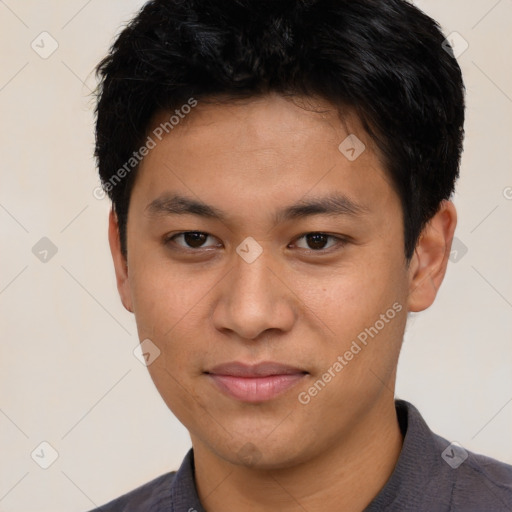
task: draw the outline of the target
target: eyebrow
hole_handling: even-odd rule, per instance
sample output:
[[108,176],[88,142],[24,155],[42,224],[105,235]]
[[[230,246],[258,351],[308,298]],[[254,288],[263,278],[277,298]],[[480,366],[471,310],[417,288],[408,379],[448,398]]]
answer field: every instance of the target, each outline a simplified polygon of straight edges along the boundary
[[[355,202],[345,195],[338,193],[306,200],[301,200],[297,203],[279,210],[274,218],[275,225],[285,221],[294,220],[316,215],[341,216],[339,215],[356,216],[369,212],[368,208]],[[177,194],[167,195],[157,198],[147,205],[146,210],[150,216],[181,215],[194,215],[226,222],[228,214],[217,208],[200,201]]]

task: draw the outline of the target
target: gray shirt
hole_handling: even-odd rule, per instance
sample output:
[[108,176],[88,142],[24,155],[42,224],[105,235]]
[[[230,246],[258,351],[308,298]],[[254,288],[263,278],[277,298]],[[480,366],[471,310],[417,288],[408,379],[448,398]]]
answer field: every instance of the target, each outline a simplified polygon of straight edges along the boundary
[[[364,512],[512,512],[512,466],[484,456],[475,454],[449,442],[431,431],[416,408],[405,400],[395,400],[398,421],[404,437],[404,443],[395,469],[386,484]],[[199,500],[194,479],[193,449],[187,453],[178,471],[165,474],[96,510],[99,512],[206,512]]]

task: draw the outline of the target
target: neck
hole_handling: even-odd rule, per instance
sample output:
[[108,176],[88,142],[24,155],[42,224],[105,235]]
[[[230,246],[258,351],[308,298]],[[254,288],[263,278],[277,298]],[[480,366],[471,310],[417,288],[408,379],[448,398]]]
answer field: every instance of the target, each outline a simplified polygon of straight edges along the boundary
[[343,510],[347,512],[362,512],[377,495],[391,475],[398,459],[403,441],[396,415],[393,398],[387,400],[379,404],[351,429],[350,434],[324,451],[298,465],[280,469],[264,470],[244,467],[230,463],[216,455],[197,439],[193,438],[195,477],[200,500],[208,512],[222,512],[234,510],[250,510],[254,512],[277,510],[284,512],[301,510],[331,512],[340,510],[340,502],[343,502]]

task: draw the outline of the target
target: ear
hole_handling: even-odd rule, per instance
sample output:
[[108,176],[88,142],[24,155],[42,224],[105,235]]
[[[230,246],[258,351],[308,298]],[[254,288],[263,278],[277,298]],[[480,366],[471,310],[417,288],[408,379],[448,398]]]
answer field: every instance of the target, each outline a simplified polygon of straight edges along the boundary
[[408,310],[412,312],[422,311],[431,306],[434,301],[440,286],[444,278],[449,258],[454,233],[457,221],[457,216],[454,204],[450,201],[444,199],[439,209],[422,231],[409,265],[409,287]]
[[118,291],[123,305],[128,311],[133,312],[131,293],[128,275],[128,268],[127,261],[121,250],[118,220],[114,210],[112,209],[109,216],[109,230],[108,235],[110,248],[113,260],[115,271]]

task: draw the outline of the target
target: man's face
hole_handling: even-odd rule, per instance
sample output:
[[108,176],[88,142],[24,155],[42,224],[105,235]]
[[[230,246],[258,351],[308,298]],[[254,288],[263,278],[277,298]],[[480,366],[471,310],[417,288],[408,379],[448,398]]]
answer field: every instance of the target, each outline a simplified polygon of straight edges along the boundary
[[[127,281],[121,289],[124,304],[135,313],[140,339],[150,339],[162,352],[148,368],[166,404],[191,433],[192,441],[233,463],[256,463],[262,467],[282,467],[312,458],[368,422],[369,411],[379,411],[393,399],[395,370],[405,325],[410,278],[404,257],[403,220],[400,202],[367,136],[353,116],[341,123],[333,106],[319,101],[321,113],[303,108],[281,97],[273,95],[230,104],[214,105],[198,104],[188,118],[157,143],[141,163],[132,193],[127,228]],[[337,211],[319,214],[319,208],[291,208],[335,197],[339,199]],[[338,148],[351,132],[367,146],[354,161],[350,141]],[[209,205],[213,211],[195,208],[195,213],[184,213],[186,203],[171,200],[177,196]],[[272,362],[280,366],[252,366]],[[155,125],[170,117],[166,113]]]

